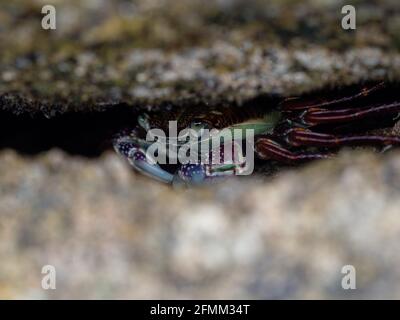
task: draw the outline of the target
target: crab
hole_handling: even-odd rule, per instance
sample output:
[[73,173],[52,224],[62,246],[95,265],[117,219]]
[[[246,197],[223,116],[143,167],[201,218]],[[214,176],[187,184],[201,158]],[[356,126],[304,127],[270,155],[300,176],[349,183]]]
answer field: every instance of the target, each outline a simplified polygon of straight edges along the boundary
[[[243,147],[244,142],[248,142],[253,148],[247,148],[247,152],[254,153],[254,148],[247,134],[235,139],[225,139],[222,144],[213,145],[213,141],[220,141],[223,131],[234,134],[236,129],[241,132],[251,129],[251,138],[260,134],[271,132],[278,120],[279,112],[271,110],[267,112],[261,106],[252,106],[248,108],[232,108],[227,106],[218,108],[198,106],[184,109],[173,109],[165,113],[143,113],[138,116],[136,126],[132,129],[125,129],[115,137],[113,144],[116,152],[128,159],[129,163],[138,171],[155,179],[166,183],[179,184],[202,184],[213,181],[217,178],[243,174],[247,169],[247,163]],[[179,164],[176,157],[185,147],[189,152],[196,148],[195,157],[184,163],[181,156]],[[175,133],[171,135],[171,121],[176,121]],[[205,153],[201,153],[201,144],[209,146]],[[154,140],[149,138],[149,133],[156,129],[155,135]],[[150,153],[149,150],[155,146],[154,142],[158,142],[155,152]],[[166,158],[173,161],[165,161],[161,163],[160,158]],[[163,132],[169,133],[163,137]]]
[[[334,156],[342,146],[374,146],[384,151],[394,146],[400,146],[400,137],[384,130],[394,125],[400,112],[400,102],[390,95],[384,96],[386,85],[382,82],[342,96],[314,97],[293,97],[284,99],[276,106],[267,106],[256,104],[243,107],[195,107],[183,109],[174,109],[164,113],[144,113],[138,116],[137,125],[132,129],[125,130],[117,135],[113,144],[116,151],[128,160],[135,169],[162,182],[174,184],[203,184],[218,178],[241,174],[246,171],[248,155],[253,152],[259,159],[292,165],[312,160],[326,159]],[[227,148],[226,141],[214,148],[206,149],[206,156],[196,157],[185,163],[171,162],[173,164],[160,164],[158,159],[161,155],[167,158],[171,156],[171,148],[179,153],[183,148],[187,151],[193,148],[198,150],[201,142],[209,146],[215,137],[220,142],[219,132],[225,129],[233,133],[235,129],[252,131],[251,139],[244,135],[232,141]],[[168,135],[149,141],[149,134],[154,128],[167,133],[169,121],[176,121],[178,132],[186,131],[179,140],[179,135]],[[147,152],[154,146],[154,141],[159,141],[165,148],[158,147],[151,153]],[[245,144],[252,146],[243,151]],[[217,133],[208,133],[214,129]]]

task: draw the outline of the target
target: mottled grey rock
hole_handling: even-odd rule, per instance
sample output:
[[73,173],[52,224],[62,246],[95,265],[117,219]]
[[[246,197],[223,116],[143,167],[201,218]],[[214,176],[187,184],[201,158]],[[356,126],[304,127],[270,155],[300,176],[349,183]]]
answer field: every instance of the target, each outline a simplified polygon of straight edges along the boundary
[[[5,151],[0,156],[0,271],[0,296],[4,298],[400,298],[400,254],[397,248],[400,231],[399,208],[400,202],[400,158],[398,152],[381,157],[365,152],[343,152],[338,159],[316,163],[298,171],[287,172],[266,184],[246,179],[236,179],[204,189],[175,190],[133,173],[129,167],[113,154],[107,154],[98,161],[90,161],[53,151],[33,159],[22,158],[13,152]],[[41,290],[41,267],[47,263],[57,268],[57,289],[52,291]],[[352,264],[357,270],[357,290],[344,291],[341,287],[341,267]]]
[[380,0],[373,3],[357,1],[357,31],[344,31],[341,27],[341,8],[347,1],[281,1],[239,0],[217,1],[183,0],[151,1],[139,0],[132,3],[124,0],[88,2],[80,1],[57,1],[58,23],[56,30],[45,31],[40,28],[41,1],[22,0],[5,4],[0,16],[3,30],[0,34],[2,53],[0,57],[0,108],[14,112],[41,112],[50,117],[69,111],[103,110],[121,104],[143,108],[170,102],[175,104],[194,103],[241,103],[263,94],[293,95],[323,87],[357,83],[366,80],[386,79],[399,80],[399,24],[395,14],[399,8],[398,1]]
[[[30,158],[2,148],[0,157],[0,298],[352,298],[400,298],[400,255],[397,244],[400,239],[400,153],[378,155],[362,151],[344,151],[337,159],[314,163],[263,179],[234,179],[205,188],[175,190],[134,173],[130,167],[112,152],[95,159],[70,156],[56,149]],[[241,104],[266,95],[290,96],[319,89],[382,79],[400,81],[398,0],[377,0],[372,3],[357,1],[357,32],[344,32],[340,26],[340,8],[348,1],[282,1],[236,0],[216,1],[188,0],[144,1],[57,1],[58,30],[45,32],[40,27],[41,1],[22,0],[2,3],[0,14],[0,114],[43,113],[49,120],[66,112],[102,111],[117,106],[129,108],[150,108],[167,105],[216,104]],[[41,268],[49,263],[57,269],[57,289],[46,291],[41,288]],[[357,290],[342,290],[343,265],[354,265],[357,273]],[[12,138],[19,132],[6,133]],[[399,124],[392,133],[399,134]]]

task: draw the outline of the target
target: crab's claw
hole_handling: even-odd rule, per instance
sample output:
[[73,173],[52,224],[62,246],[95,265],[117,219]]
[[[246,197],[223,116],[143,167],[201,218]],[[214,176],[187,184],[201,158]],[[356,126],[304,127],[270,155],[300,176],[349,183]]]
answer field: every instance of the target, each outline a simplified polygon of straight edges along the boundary
[[162,182],[168,183],[172,183],[173,179],[173,175],[160,167],[156,162],[151,156],[147,154],[145,150],[136,143],[130,139],[125,139],[121,138],[114,141],[114,147],[116,151],[124,157],[128,159],[129,162],[135,169],[143,174]]
[[204,183],[207,178],[206,169],[204,164],[192,164],[188,163],[190,164],[184,164],[180,166],[174,177],[173,182],[175,186],[184,184],[185,185],[200,185]]
[[131,165],[137,170],[146,175],[162,182],[168,183],[172,183],[173,179],[173,175],[160,167],[156,162],[141,149],[135,149],[137,150],[132,149],[128,156],[128,160]]

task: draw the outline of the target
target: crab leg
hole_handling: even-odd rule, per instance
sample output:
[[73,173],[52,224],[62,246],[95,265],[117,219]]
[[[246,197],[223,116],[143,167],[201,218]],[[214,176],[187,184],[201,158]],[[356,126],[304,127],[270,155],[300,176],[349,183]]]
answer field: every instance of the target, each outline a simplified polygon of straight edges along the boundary
[[400,102],[395,102],[395,103],[378,106],[374,106],[367,108],[361,108],[353,109],[349,108],[345,109],[330,110],[317,108],[311,108],[305,111],[300,117],[303,123],[310,126],[314,125],[330,123],[337,123],[348,122],[363,119],[368,117],[375,116],[391,114],[396,114],[400,113]]
[[316,153],[295,153],[285,148],[281,145],[274,141],[266,137],[260,137],[256,142],[255,146],[255,150],[258,156],[262,159],[266,160],[270,159],[290,164],[298,162],[302,162],[310,160],[326,159],[332,157],[332,154]]
[[400,137],[396,136],[372,135],[363,135],[343,136],[339,136],[328,134],[313,132],[309,130],[302,128],[294,128],[287,131],[285,135],[286,141],[291,145],[296,147],[301,146],[328,147],[337,147],[347,145],[376,145],[381,146],[396,145],[400,145]]
[[288,98],[283,101],[280,106],[283,111],[299,111],[308,109],[312,108],[331,109],[336,106],[341,105],[345,103],[351,103],[371,95],[373,93],[380,90],[385,87],[384,81],[370,88],[365,88],[356,94],[355,95],[347,96],[343,98],[330,100],[317,99],[313,99],[305,100],[297,97],[293,98]]

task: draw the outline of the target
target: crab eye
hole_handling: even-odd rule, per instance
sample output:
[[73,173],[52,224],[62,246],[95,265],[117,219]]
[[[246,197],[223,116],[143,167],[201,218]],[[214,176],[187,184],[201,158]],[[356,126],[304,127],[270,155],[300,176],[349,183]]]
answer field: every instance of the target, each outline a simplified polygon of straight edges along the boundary
[[189,127],[189,128],[195,132],[195,136],[199,138],[200,139],[207,132],[204,130],[210,129],[210,127],[207,123],[200,121],[194,120],[196,121],[192,121]]
[[147,131],[149,130],[150,126],[150,119],[149,115],[145,114],[142,114],[138,116],[138,120],[137,120],[140,126]]
[[196,121],[192,121],[190,125],[190,128],[198,132],[202,132],[202,130],[207,129],[211,129],[208,123],[198,120],[194,120]]

